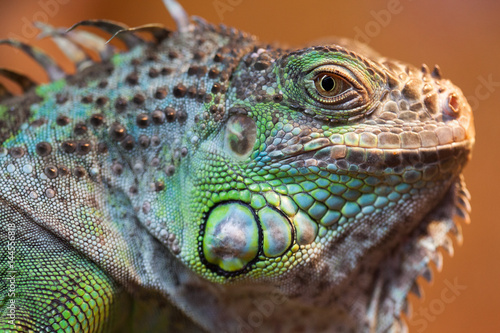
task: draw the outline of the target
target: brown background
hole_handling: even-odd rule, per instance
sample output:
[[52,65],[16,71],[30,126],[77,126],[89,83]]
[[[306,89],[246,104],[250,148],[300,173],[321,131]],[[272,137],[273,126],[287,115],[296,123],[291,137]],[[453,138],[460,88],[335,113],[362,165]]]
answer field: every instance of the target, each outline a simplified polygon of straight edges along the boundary
[[[360,31],[367,32],[370,44],[382,54],[418,65],[424,62],[431,66],[435,63],[440,64],[444,74],[462,89],[474,105],[477,136],[474,158],[465,171],[466,180],[473,197],[472,225],[464,226],[464,246],[456,247],[454,260],[444,253],[444,268],[430,284],[421,280],[426,297],[423,301],[412,296],[414,319],[409,332],[500,332],[500,269],[498,265],[500,257],[500,223],[496,209],[500,188],[500,159],[497,136],[500,132],[500,68],[498,64],[500,57],[500,1],[430,0],[413,1],[409,0],[305,1],[225,0],[193,1],[184,0],[183,4],[188,13],[201,16],[214,23],[222,22],[253,34],[268,42],[278,41],[297,45],[326,36],[339,35],[353,38]],[[131,26],[157,22],[173,27],[173,22],[159,0],[58,0],[58,8],[42,6],[38,0],[0,0],[0,38],[17,35],[60,56],[48,41],[35,40],[26,26],[29,21],[49,19],[54,26],[70,26],[77,21],[89,18],[106,18],[124,22]],[[39,80],[44,80],[43,72],[26,57],[2,45],[0,49],[0,67],[13,68],[32,75]],[[457,291],[457,296],[452,300],[448,284],[455,281],[466,289]],[[397,11],[378,22],[373,13],[387,13],[393,3]],[[482,82],[487,79],[496,83],[488,87]],[[41,0],[41,3],[52,3],[57,0]],[[65,61],[64,68],[72,68]],[[216,5],[224,6],[218,12]]]

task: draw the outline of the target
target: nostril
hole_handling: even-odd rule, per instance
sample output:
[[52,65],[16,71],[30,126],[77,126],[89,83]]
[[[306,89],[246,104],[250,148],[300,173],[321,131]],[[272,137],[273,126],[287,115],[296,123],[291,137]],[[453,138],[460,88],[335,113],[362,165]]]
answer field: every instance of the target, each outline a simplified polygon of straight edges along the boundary
[[459,115],[460,111],[460,104],[459,97],[455,94],[453,93],[448,96],[448,103],[446,108],[445,109],[446,114],[452,117],[456,117]]

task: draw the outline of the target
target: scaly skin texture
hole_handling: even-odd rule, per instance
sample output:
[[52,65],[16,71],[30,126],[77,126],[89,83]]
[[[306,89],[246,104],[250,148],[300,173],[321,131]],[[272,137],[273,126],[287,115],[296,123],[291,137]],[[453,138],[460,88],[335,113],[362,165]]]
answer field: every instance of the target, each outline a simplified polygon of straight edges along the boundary
[[[53,62],[28,46],[8,42],[33,54],[55,80],[48,84],[33,87],[27,78],[9,76],[26,90],[21,97],[4,92],[1,100],[0,205],[0,264],[0,331],[119,332],[345,332],[398,332],[406,329],[400,319],[409,291],[419,292],[414,280],[420,275],[429,278],[428,262],[442,263],[437,247],[451,248],[449,231],[460,239],[459,218],[468,222],[469,204],[461,173],[470,156],[475,134],[470,107],[458,88],[425,66],[421,69],[380,56],[366,47],[348,41],[296,50],[273,49],[234,29],[215,27],[199,19],[187,26],[173,10],[181,29],[171,34],[159,27],[152,29],[157,41],[147,43],[129,31],[120,35],[131,49],[114,55],[110,48],[100,48],[102,63],[91,63],[74,50],[69,53],[80,69],[74,76],[65,76]],[[46,32],[60,42],[97,40],[96,36],[73,32],[65,37],[45,26]]]

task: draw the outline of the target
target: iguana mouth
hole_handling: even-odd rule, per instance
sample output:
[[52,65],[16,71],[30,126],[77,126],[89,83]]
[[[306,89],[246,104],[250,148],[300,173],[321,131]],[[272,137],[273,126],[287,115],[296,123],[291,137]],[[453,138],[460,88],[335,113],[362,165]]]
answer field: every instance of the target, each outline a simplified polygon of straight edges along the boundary
[[[285,150],[269,154],[273,161],[282,164],[292,164],[306,166],[319,166],[329,164],[336,164],[340,170],[349,170],[354,164],[360,172],[364,171],[370,174],[380,174],[389,167],[396,173],[401,173],[409,169],[425,169],[428,175],[436,173],[447,173],[464,165],[469,158],[475,141],[472,137],[456,142],[429,147],[411,148],[368,148],[339,143],[334,145],[330,142],[315,149],[303,149],[293,152]],[[322,139],[317,141],[327,142]]]

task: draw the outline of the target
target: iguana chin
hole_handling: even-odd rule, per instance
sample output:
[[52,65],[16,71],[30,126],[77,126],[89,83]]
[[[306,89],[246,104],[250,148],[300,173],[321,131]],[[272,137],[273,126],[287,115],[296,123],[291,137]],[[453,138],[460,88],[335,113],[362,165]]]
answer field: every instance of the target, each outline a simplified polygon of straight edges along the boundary
[[[23,74],[1,68],[0,74],[18,84],[25,92],[15,97],[1,85],[0,102],[0,248],[5,255],[0,258],[0,331],[67,332],[196,332],[398,332],[406,330],[399,313],[406,310],[407,293],[418,292],[416,277],[430,278],[429,262],[441,267],[440,247],[453,251],[449,235],[461,240],[459,220],[469,222],[469,196],[460,173],[470,157],[475,136],[471,109],[459,88],[441,76],[439,68],[419,68],[380,56],[366,47],[346,40],[297,50],[276,49],[261,43],[253,36],[221,25],[217,27],[199,18],[189,18],[177,2],[164,0],[179,28],[174,32],[155,24],[132,29],[115,22],[100,20],[80,22],[67,32],[44,25],[38,26],[60,46],[77,67],[76,75],[68,75],[42,51],[13,39],[0,42],[26,52],[45,68],[52,82],[38,85]],[[74,28],[92,26],[108,32],[129,48],[121,53],[94,34]],[[88,50],[99,53],[101,62],[90,61]]]

